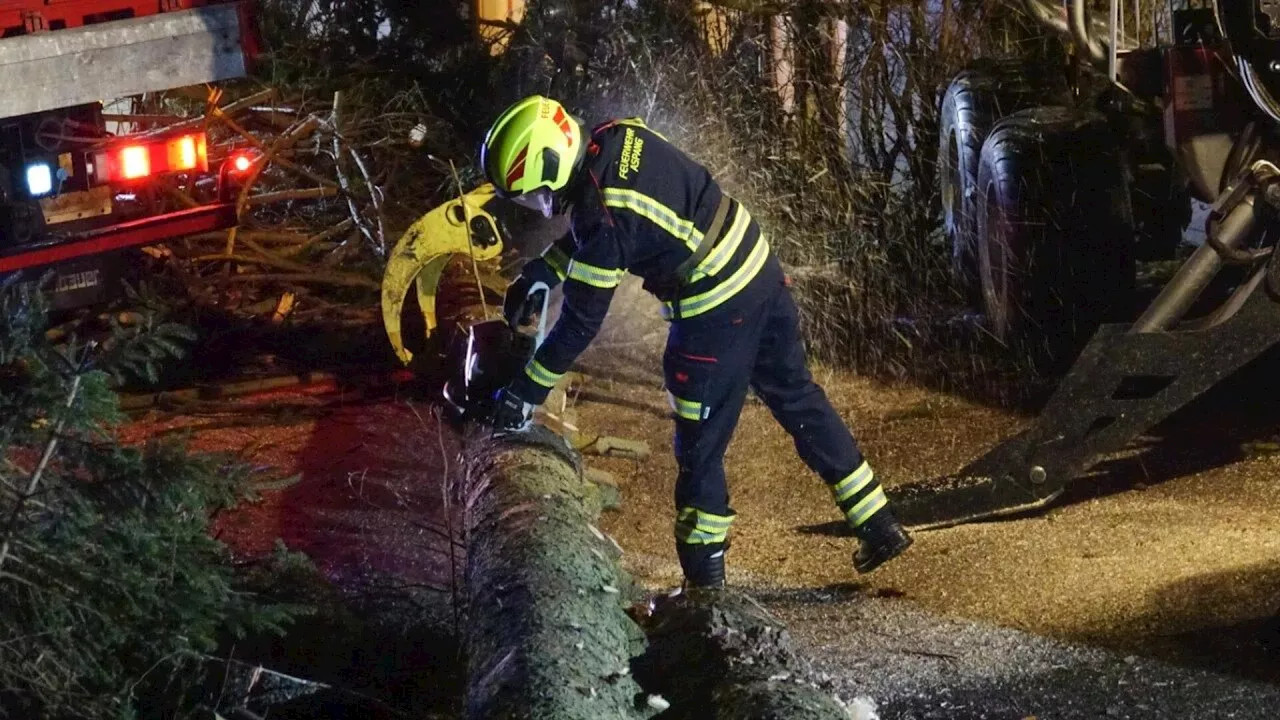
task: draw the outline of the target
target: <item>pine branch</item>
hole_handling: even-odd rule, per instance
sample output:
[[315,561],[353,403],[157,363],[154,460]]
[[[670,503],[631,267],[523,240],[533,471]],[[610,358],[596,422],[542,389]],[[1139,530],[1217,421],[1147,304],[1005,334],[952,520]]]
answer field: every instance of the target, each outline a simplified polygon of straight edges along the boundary
[[[0,548],[0,570],[2,570],[5,562],[9,555],[13,536],[20,516],[28,500],[35,492],[56,448],[61,430],[65,422],[65,412],[57,421],[39,462],[29,481],[26,490],[20,497],[11,512],[5,527],[5,539]],[[71,388],[63,408],[69,412],[74,405],[81,386],[82,375],[78,374],[73,377]]]

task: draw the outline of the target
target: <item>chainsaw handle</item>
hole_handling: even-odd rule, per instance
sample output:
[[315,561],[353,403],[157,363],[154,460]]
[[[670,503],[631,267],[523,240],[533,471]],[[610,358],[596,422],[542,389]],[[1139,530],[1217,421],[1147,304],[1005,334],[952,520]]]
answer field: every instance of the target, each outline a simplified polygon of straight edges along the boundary
[[542,306],[539,312],[538,328],[535,337],[535,350],[540,347],[545,338],[546,334],[547,313],[551,289],[547,283],[542,281],[532,282],[526,297],[531,297],[540,291],[542,294]]

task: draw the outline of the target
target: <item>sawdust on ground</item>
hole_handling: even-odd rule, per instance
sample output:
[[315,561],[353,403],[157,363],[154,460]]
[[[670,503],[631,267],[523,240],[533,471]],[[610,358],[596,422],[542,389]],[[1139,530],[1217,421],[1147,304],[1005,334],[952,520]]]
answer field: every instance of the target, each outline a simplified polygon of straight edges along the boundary
[[[851,570],[852,538],[833,535],[826,528],[839,517],[824,486],[799,460],[789,438],[760,402],[748,403],[726,458],[732,508],[738,513],[728,562],[730,583],[799,588],[850,588],[872,596],[897,597],[942,615],[997,624],[1043,635],[1130,650],[1159,646],[1170,638],[1212,633],[1275,614],[1280,604],[1280,496],[1273,484],[1280,456],[1261,456],[1205,470],[1195,468],[1196,444],[1161,450],[1156,464],[1145,467],[1150,485],[1127,483],[1090,497],[1088,492],[1037,517],[916,533],[916,544],[905,555],[867,577]],[[922,388],[882,386],[871,380],[817,370],[816,375],[890,491],[895,484],[953,472],[1030,420]],[[649,459],[588,458],[589,464],[616,475],[624,504],[602,523],[627,551],[628,569],[649,587],[669,587],[680,582],[671,533],[675,464],[671,454],[671,426],[654,355],[651,375],[635,365],[629,381],[590,378],[579,397],[614,396],[616,401],[580,400],[575,408],[581,425],[597,433],[644,439],[654,451]]]

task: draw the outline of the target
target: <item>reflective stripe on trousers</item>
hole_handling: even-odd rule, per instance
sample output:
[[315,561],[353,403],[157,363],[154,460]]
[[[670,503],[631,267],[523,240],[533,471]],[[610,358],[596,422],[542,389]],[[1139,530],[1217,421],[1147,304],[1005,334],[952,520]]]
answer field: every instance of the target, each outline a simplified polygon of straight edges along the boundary
[[[796,307],[775,259],[770,258],[760,275],[729,308],[697,318],[673,322],[664,356],[664,377],[669,393],[682,402],[673,413],[676,427],[674,449],[679,468],[674,498],[677,513],[690,509],[713,516],[733,517],[722,459],[738,422],[748,388],[754,391],[792,438],[800,458],[831,487],[833,492],[850,522],[864,522],[888,502],[873,473],[865,462],[852,435],[809,372]],[[748,472],[766,470],[757,463]],[[795,477],[797,483],[810,481],[803,477]]]

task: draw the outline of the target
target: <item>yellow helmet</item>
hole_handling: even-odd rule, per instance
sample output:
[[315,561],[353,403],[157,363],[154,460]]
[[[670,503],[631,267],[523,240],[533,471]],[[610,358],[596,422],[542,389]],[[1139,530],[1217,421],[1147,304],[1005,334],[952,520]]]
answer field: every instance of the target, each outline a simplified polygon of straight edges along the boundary
[[525,98],[508,107],[492,125],[481,147],[480,162],[484,172],[500,194],[506,196],[522,195],[544,187],[553,192],[561,190],[568,184],[583,143],[581,126],[559,102],[539,95]]

